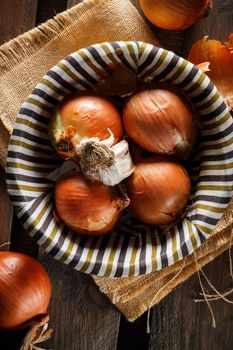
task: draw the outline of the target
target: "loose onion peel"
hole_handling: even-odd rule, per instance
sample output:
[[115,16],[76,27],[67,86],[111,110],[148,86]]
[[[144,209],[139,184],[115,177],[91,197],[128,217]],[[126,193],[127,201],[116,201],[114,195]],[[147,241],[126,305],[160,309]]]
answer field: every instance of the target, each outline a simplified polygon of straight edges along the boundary
[[197,65],[204,62],[209,62],[209,69],[206,73],[216,86],[218,90],[225,99],[226,103],[233,109],[233,34],[229,34],[229,40],[223,44],[219,41],[210,39],[206,36],[200,40],[194,43],[189,53],[188,59],[193,63]]

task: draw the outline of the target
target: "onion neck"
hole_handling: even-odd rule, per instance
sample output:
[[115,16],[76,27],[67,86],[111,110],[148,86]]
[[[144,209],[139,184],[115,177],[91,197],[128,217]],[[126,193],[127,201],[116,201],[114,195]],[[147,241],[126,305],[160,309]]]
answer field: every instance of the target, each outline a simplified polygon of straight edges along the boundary
[[39,315],[34,318],[30,321],[31,326],[24,339],[21,345],[20,350],[29,350],[33,349],[33,345],[43,342],[50,338],[52,333],[52,329],[48,327],[49,318],[48,314],[42,314],[44,315]]
[[184,140],[177,143],[176,146],[174,150],[174,154],[180,159],[184,160],[188,160],[192,151],[193,147],[192,146],[188,141]]

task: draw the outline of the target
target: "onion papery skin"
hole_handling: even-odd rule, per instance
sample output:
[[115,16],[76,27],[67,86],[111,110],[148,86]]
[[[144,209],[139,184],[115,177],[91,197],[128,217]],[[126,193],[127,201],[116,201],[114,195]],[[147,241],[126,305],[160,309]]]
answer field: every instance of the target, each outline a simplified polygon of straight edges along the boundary
[[218,90],[225,99],[228,105],[233,109],[233,34],[230,34],[229,41],[223,44],[219,41],[210,39],[206,36],[200,40],[194,43],[191,49],[188,57],[191,62],[197,65],[205,62],[209,62],[209,69],[206,73],[216,86]]
[[182,95],[170,90],[163,88],[157,88],[155,89],[149,89],[137,92],[130,97],[126,103],[123,110],[123,124],[127,134],[135,143],[150,152],[162,154],[174,155],[181,159],[188,159],[196,143],[197,137],[197,126],[193,110]]
[[142,161],[135,166],[135,171],[125,182],[127,193],[130,199],[129,209],[138,219],[147,224],[162,225],[170,224],[178,219],[184,209],[190,194],[190,188],[191,186],[189,177],[183,166],[168,157],[158,155],[150,157]]
[[183,30],[187,28],[196,22],[201,18],[207,15],[212,3],[212,0],[195,0],[193,1],[187,0],[140,0],[140,5],[143,12],[149,21],[158,27],[163,29],[172,30]]
[[89,235],[103,235],[109,232],[115,226],[119,219],[123,208],[128,205],[128,201],[123,198],[118,189],[118,187],[110,187],[98,182],[91,182],[85,178],[81,173],[75,171],[66,174],[59,179],[55,187],[55,203],[58,214],[63,221],[69,228],[78,233]]
[[51,284],[47,273],[41,265],[34,259],[24,254],[12,252],[0,252],[0,329],[5,330],[11,330],[26,327],[31,325],[46,314],[51,295]]
[[114,136],[114,144],[121,140],[123,133],[121,118],[119,112],[115,105],[106,97],[96,95],[95,93],[89,92],[87,93],[81,93],[73,94],[64,99],[55,109],[50,118],[49,132],[51,142],[60,157],[67,159],[72,157],[77,158],[75,148],[84,137],[90,138],[93,137],[97,137],[101,140],[104,140],[108,138],[111,130]]

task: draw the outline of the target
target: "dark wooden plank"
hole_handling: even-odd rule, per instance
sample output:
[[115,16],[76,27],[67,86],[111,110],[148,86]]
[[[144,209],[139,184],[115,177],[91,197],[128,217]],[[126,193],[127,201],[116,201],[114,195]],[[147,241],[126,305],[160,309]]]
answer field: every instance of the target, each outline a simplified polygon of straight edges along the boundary
[[39,249],[37,244],[34,239],[29,236],[22,226],[20,221],[17,216],[16,213],[13,213],[13,218],[11,236],[11,243],[10,250],[12,251],[21,252],[25,254],[29,255],[35,258],[37,258],[38,252]]
[[[150,345],[150,350],[158,349],[169,350],[204,350],[208,349],[215,350],[224,349],[229,350],[233,348],[233,332],[232,334],[233,320],[232,305],[219,301],[212,302],[211,305],[216,318],[217,329],[213,328],[209,310],[206,303],[196,304],[193,299],[201,289],[198,279],[197,274],[195,275],[174,291],[161,302],[153,308],[153,314]],[[190,28],[185,33],[183,56],[186,56],[192,43],[206,35],[224,41],[226,40],[229,33],[233,32],[233,0],[215,0],[213,9],[209,16]],[[229,261],[227,252],[204,268],[207,276],[220,291],[225,290],[229,290],[232,285],[229,281]]]
[[[37,6],[37,0],[10,0],[6,1],[0,1],[0,14],[1,18],[0,25],[0,44],[1,44],[32,28],[35,23],[35,18]],[[13,231],[15,234],[10,239],[12,220],[12,207],[6,190],[5,179],[5,174],[4,170],[0,168],[0,221],[1,225],[0,236],[0,245],[6,241],[10,241],[13,243],[10,248],[14,247],[14,242],[19,241],[23,241],[22,236],[17,235],[20,225],[15,223]],[[25,334],[25,329],[13,332],[0,332],[0,340],[1,348],[4,349],[14,350],[19,349],[20,344]],[[3,246],[0,250],[7,250],[7,246]]]
[[42,23],[51,18],[55,16],[56,14],[65,10],[67,5],[67,0],[38,0],[38,6],[36,20],[36,24],[38,24]]
[[[117,341],[120,317],[120,314],[104,295],[100,293],[91,278],[68,267],[62,264],[40,251],[39,259],[49,273],[53,288],[53,293],[50,306],[50,313],[51,325],[54,329],[54,333],[51,339],[43,344],[43,348],[47,349],[72,350],[114,350],[117,345]],[[47,1],[39,0],[37,22],[43,21],[51,17],[51,7],[49,11],[51,3],[55,4],[56,1]],[[68,1],[68,7],[73,6],[81,2],[80,0],[76,1],[72,0]],[[59,4],[64,4],[61,0]]]
[[11,226],[12,216],[12,206],[6,189],[5,176],[4,170],[0,168],[0,220],[1,224],[0,237],[0,251],[3,250],[8,250],[9,246],[10,245],[5,245],[1,247],[3,244],[10,241]]
[[114,350],[116,347],[119,322],[119,312],[112,306],[110,302],[103,294],[99,292],[96,286],[89,276],[83,274],[55,260],[51,257],[41,251],[40,260],[48,272],[51,279],[53,290],[50,308],[51,325],[54,330],[52,338],[43,344],[43,348],[47,349],[72,350]]
[[[34,27],[37,7],[37,0],[9,0],[9,1],[0,1],[0,13],[1,17],[0,26],[0,44],[13,38]],[[2,213],[0,218],[5,228],[0,234],[1,241],[6,240],[12,242],[11,249],[27,253],[35,256],[37,251],[35,242],[24,232],[15,215],[14,216],[14,221],[11,238],[10,239],[11,220],[12,216],[11,209],[7,195],[5,193],[4,200],[5,204],[3,208],[5,215]],[[4,191],[5,187],[2,183],[0,185],[1,191]],[[1,181],[3,181],[3,175],[1,175]]]
[[119,330],[117,346],[117,350],[124,350],[129,349],[138,350],[136,349],[144,350],[148,349],[149,345],[150,338],[150,334],[148,333],[147,332],[147,324],[148,312],[145,312],[144,314],[132,323],[128,321],[127,320],[123,315],[121,317]]
[[0,23],[0,44],[9,40],[32,28],[34,26],[36,14],[37,6],[37,0],[9,0],[5,1],[0,1],[0,14],[1,18]]
[[186,35],[184,51],[186,55],[190,48],[195,41],[207,35],[211,38],[214,39],[220,40],[224,42],[228,39],[228,35],[233,32],[233,0],[213,0],[213,8],[208,17],[201,20],[198,24],[191,27],[187,30]]
[[[28,30],[34,26],[37,4],[37,0],[21,0],[20,2],[17,0],[10,0],[6,1],[0,1],[0,14],[1,18],[0,25],[0,44],[1,44]],[[11,225],[12,215],[12,207],[9,200],[9,197],[6,191],[4,170],[0,169],[0,196],[1,200],[0,215],[1,224],[0,241],[2,243],[10,240]],[[6,245],[2,249],[6,250]]]
[[[153,315],[151,329],[150,350],[217,350],[223,349],[230,350],[233,348],[233,311],[232,306],[222,301],[215,301],[211,303],[216,320],[216,328],[212,328],[212,322],[209,310],[206,303],[195,303],[193,299],[199,297],[198,293],[201,289],[196,273],[194,276],[177,288],[156,306],[153,309]],[[228,252],[226,252],[203,269],[211,282],[221,291],[228,290],[233,287],[229,277],[229,263]],[[206,288],[208,284],[204,282]]]
[[[42,262],[50,273],[55,293],[52,299],[50,308],[51,322],[55,329],[54,335],[51,340],[43,345],[47,349],[52,348],[61,350],[84,349],[114,349],[116,345],[116,340],[119,321],[119,314],[103,295],[99,293],[88,277],[69,268],[57,262],[50,257],[41,255]],[[189,291],[201,290],[196,280],[191,286],[192,278],[161,302],[154,310],[150,349],[156,348],[167,350],[185,349],[192,350],[213,349],[232,348],[233,344],[229,331],[232,327],[232,314],[228,317],[224,310],[225,320],[222,316],[221,308],[229,307],[229,313],[231,308],[225,304],[216,304],[218,314],[216,314],[217,323],[221,329],[218,334],[219,342],[215,336],[210,333],[208,328],[211,323],[206,305],[196,306],[192,300],[194,294]],[[171,33],[151,27],[163,46],[182,54],[183,47],[188,45],[184,38],[185,32]],[[42,22],[58,12],[55,7],[48,9],[47,4],[52,2],[42,0],[44,8],[37,17],[37,22]],[[221,279],[221,271],[227,263],[227,257],[222,264],[217,264],[218,260],[208,266],[207,275],[209,266],[213,266],[213,275],[218,271]],[[10,0],[5,4],[0,3],[0,14],[2,6],[6,6],[14,1]],[[208,332],[213,339],[206,343]],[[76,1],[69,0],[69,6],[75,5]],[[195,313],[189,303],[194,306],[195,310],[200,310]],[[186,332],[184,341],[182,337],[182,331]],[[173,342],[168,343],[169,338],[175,338]],[[198,341],[194,347],[195,336]],[[12,348],[5,345],[4,349]],[[217,341],[216,347],[212,344]],[[169,298],[173,298],[169,304]],[[23,4],[25,1],[17,2]],[[59,0],[59,5],[63,2]],[[215,280],[215,276],[210,275]],[[124,349],[124,343],[121,348]]]

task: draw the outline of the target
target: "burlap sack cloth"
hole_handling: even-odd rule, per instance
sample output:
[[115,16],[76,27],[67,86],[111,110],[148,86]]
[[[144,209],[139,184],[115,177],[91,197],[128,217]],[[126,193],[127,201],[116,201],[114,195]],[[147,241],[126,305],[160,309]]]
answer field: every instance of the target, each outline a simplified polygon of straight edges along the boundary
[[[6,158],[8,142],[14,123],[16,115],[23,101],[46,72],[62,58],[72,52],[97,42],[120,40],[142,40],[156,45],[157,41],[136,10],[128,0],[87,0],[82,3],[48,21],[44,24],[24,34],[0,47],[0,143],[0,164],[4,166]],[[93,277],[97,285],[129,320],[133,321],[149,308],[160,301],[164,297],[176,286],[224,251],[229,248],[232,218],[233,201],[222,219],[218,224],[211,236],[195,253],[184,260],[158,272],[143,276],[128,278],[105,278]]]

